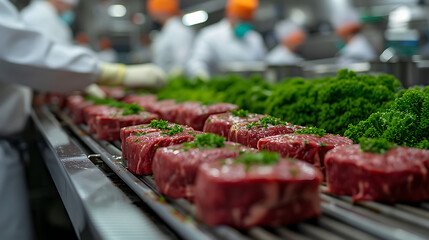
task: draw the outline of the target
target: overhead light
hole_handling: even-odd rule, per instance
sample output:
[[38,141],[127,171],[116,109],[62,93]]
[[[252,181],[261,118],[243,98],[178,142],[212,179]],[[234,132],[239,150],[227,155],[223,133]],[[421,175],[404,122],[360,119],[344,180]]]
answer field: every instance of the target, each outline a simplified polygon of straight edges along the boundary
[[109,6],[108,11],[109,15],[112,17],[120,18],[125,16],[127,12],[127,10],[125,6],[120,4],[117,4]]
[[392,11],[389,15],[389,21],[388,26],[391,28],[402,28],[406,29],[408,27],[408,23],[411,19],[411,9],[406,6],[402,6]]
[[197,11],[189,13],[184,15],[182,19],[183,24],[187,26],[191,26],[202,23],[207,21],[208,17],[208,13],[206,11],[200,10],[201,11]]

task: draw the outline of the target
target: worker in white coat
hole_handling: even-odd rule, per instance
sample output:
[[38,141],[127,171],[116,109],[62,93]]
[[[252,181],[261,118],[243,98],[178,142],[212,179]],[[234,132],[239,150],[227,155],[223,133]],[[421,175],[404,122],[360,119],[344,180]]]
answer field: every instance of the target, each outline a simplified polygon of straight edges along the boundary
[[[71,45],[69,44],[73,44],[73,38],[71,30],[66,21],[66,20],[72,20],[67,16],[71,16],[70,12],[73,8],[80,0],[33,0],[30,5],[25,8],[21,12],[22,18],[28,25],[37,29],[45,34],[50,38],[57,43]],[[64,20],[60,19],[64,15]]]
[[366,38],[361,32],[363,25],[361,21],[357,12],[353,9],[349,7],[349,8],[338,11],[333,15],[332,19],[332,23],[335,29],[337,36],[342,40],[345,45],[338,53],[338,64],[345,64],[368,61],[372,61],[376,59],[376,54],[373,48],[369,42]]
[[280,43],[272,50],[267,54],[266,61],[268,64],[277,65],[296,65],[302,62],[303,58],[296,53],[301,47],[306,38],[306,34],[302,28],[298,25],[288,20],[284,20],[276,24],[275,29],[274,28],[276,37]]
[[217,74],[220,66],[224,64],[235,62],[247,62],[264,61],[266,52],[265,46],[261,35],[252,29],[251,23],[253,19],[258,6],[258,0],[228,0],[226,8],[226,18],[215,24],[204,28],[196,38],[193,52],[189,61],[187,69],[189,75],[193,77],[200,76],[198,77],[207,78],[211,75]]
[[44,35],[23,23],[17,10],[8,0],[0,0],[0,122],[0,166],[0,240],[23,240],[32,239],[31,220],[29,213],[29,207],[23,167],[19,157],[19,152],[11,141],[22,129],[29,114],[30,108],[30,97],[21,86],[26,86],[39,90],[45,91],[66,92],[81,89],[91,83],[96,82],[103,85],[123,85],[129,87],[142,87],[154,89],[158,89],[165,84],[165,75],[162,70],[153,65],[138,65],[130,67],[118,64],[104,64],[99,62],[95,56],[83,48],[56,44]]
[[182,23],[180,16],[181,12],[179,8],[179,0],[147,0],[147,9],[150,16],[153,21],[161,25],[161,32],[154,38],[152,49],[153,62],[164,70],[172,75],[183,75],[186,63],[189,58],[190,51],[193,43],[194,35],[193,31]]

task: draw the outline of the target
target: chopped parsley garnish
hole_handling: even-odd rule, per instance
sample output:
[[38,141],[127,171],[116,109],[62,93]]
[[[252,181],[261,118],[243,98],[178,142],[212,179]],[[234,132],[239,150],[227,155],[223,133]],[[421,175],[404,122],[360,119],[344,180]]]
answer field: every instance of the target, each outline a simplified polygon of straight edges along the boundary
[[295,168],[291,168],[289,171],[292,176],[296,176],[299,172],[299,170]]
[[138,114],[142,111],[146,110],[145,109],[140,107],[137,103],[131,103],[133,104],[129,104],[123,108],[123,111],[122,116],[124,116]]
[[267,128],[269,124],[274,126],[282,124],[284,124],[284,122],[277,118],[273,117],[269,116],[271,117],[266,117],[260,118],[258,122],[253,122],[249,124],[247,124],[247,129],[251,129],[253,127],[263,128]]
[[171,130],[170,126],[169,128],[169,123],[168,121],[158,120],[152,120],[150,124],[149,123],[148,127],[153,128],[154,128],[162,130]]
[[294,134],[297,135],[314,135],[318,137],[322,137],[326,135],[326,130],[313,127],[308,127],[306,128],[297,130]]
[[325,143],[321,143],[320,146],[322,147],[326,147],[326,144]]
[[384,155],[388,150],[397,146],[396,144],[392,143],[385,139],[379,139],[373,138],[375,139],[367,138],[364,137],[359,139],[359,143],[361,147],[362,152],[369,152],[378,153]]
[[271,165],[275,164],[280,160],[280,156],[278,153],[274,153],[261,151],[262,152],[254,153],[245,153],[241,155],[241,156],[234,160],[234,163],[238,164],[242,164],[246,165],[246,168],[249,168],[251,165],[256,164],[267,165]]
[[188,152],[189,150],[189,148],[185,148],[180,151],[184,152]]
[[194,139],[195,138],[193,142],[189,142],[183,143],[184,146],[193,148],[204,149],[208,149],[224,147],[225,146],[224,142],[226,141],[226,138],[218,136],[218,135],[211,133],[207,133],[199,135],[194,135]]
[[247,117],[249,116],[249,112],[248,110],[244,110],[240,109],[241,110],[232,110],[231,112],[233,116],[240,117]]
[[132,141],[135,142],[135,143],[140,141],[138,140],[140,139],[136,139]]
[[178,125],[174,125],[174,127],[166,132],[162,132],[161,134],[171,136],[175,135],[179,133],[182,133],[184,131],[183,127],[181,127]]
[[106,105],[110,107],[113,107],[123,109],[127,108],[128,105],[131,105],[124,102],[121,102],[111,98],[99,98],[88,96],[84,98],[87,101],[91,101],[96,105]]
[[147,134],[147,132],[138,132],[134,135],[138,137],[143,136]]

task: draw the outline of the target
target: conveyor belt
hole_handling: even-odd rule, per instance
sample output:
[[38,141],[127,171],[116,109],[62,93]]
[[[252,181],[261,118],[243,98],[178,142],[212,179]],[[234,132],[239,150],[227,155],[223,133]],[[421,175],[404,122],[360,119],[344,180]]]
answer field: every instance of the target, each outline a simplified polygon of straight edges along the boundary
[[336,196],[325,193],[325,187],[321,186],[322,209],[323,215],[319,218],[287,227],[275,228],[266,228],[258,227],[245,231],[240,231],[227,226],[208,227],[194,218],[194,207],[187,201],[182,199],[176,200],[162,197],[157,191],[152,176],[136,176],[127,170],[126,164],[122,162],[119,142],[109,142],[96,140],[95,136],[88,134],[87,127],[83,125],[75,125],[68,116],[58,111],[57,116],[93,151],[100,154],[103,161],[155,212],[179,235],[185,239],[294,239],[319,239],[323,240],[348,239],[398,239],[414,240],[429,239],[429,202],[425,202],[413,204],[387,204],[375,202],[358,202],[352,205],[350,197]]

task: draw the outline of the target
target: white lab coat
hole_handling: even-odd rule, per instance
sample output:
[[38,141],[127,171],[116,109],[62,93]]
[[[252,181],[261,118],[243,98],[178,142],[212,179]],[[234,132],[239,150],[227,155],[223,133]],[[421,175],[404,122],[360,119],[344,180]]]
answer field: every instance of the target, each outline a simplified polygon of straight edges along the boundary
[[184,71],[190,52],[193,42],[194,34],[192,30],[188,27],[184,26],[181,21],[179,17],[171,17],[166,23],[163,27],[161,31],[154,40],[152,48],[153,54],[153,62],[167,72],[167,73]]
[[217,23],[207,27],[202,30],[196,39],[193,51],[187,67],[188,74],[193,77],[198,76],[204,76],[217,74],[220,65],[233,62],[248,62],[263,61],[265,57],[266,51],[261,35],[255,31],[250,31],[241,39],[236,37],[228,20],[225,19]]
[[108,49],[101,51],[97,52],[98,59],[101,61],[111,63],[116,63],[118,60],[118,56],[117,52],[113,49]]
[[376,60],[376,54],[374,50],[366,38],[363,34],[357,34],[339,53],[338,63],[341,64],[346,64],[360,62],[371,61]]
[[21,11],[22,19],[30,26],[42,32],[47,36],[57,43],[69,45],[73,44],[73,40],[72,33],[69,26],[64,22],[60,18],[55,8],[47,1],[42,0],[42,1],[33,0],[30,5],[25,8]]
[[267,54],[266,61],[268,64],[277,65],[296,65],[302,62],[303,60],[302,58],[293,52],[288,48],[282,45],[278,45]]
[[[21,130],[30,110],[29,89],[21,87],[24,85],[39,90],[45,91],[66,92],[81,89],[95,81],[100,71],[100,65],[96,57],[83,48],[55,44],[41,33],[36,31],[23,23],[15,7],[7,0],[0,0],[0,138],[16,133]],[[4,140],[0,140],[0,189],[0,239],[4,240],[21,239],[32,239],[28,201],[22,164],[19,160],[19,154]]]

